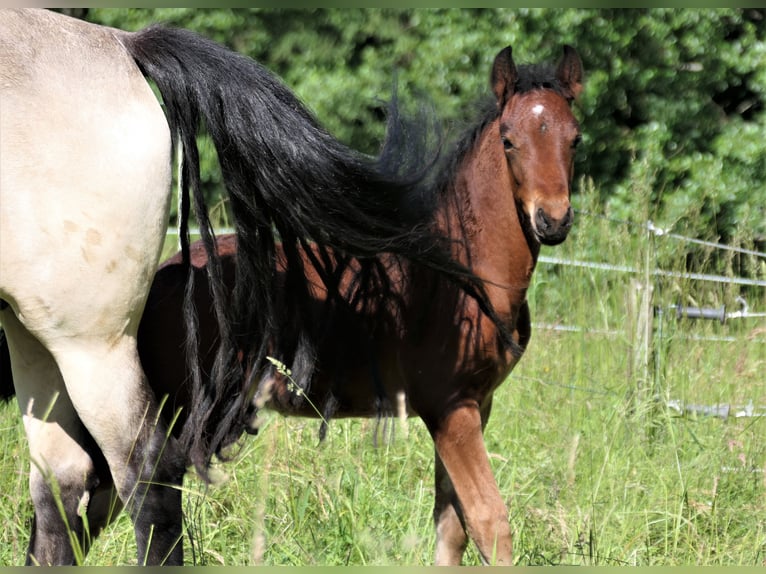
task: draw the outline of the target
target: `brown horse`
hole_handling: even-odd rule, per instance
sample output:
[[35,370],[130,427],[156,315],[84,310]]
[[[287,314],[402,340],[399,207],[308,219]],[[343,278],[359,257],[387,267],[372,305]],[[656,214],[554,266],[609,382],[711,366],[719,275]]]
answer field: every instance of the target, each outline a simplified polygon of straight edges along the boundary
[[[499,53],[490,72],[494,102],[475,128],[461,140],[436,184],[440,198],[439,229],[454,239],[454,255],[485,279],[491,303],[513,334],[513,342],[505,342],[476,301],[432,271],[393,256],[381,258],[381,277],[398,293],[395,302],[377,305],[374,298],[356,299],[353,264],[340,280],[350,305],[337,304],[333,313],[327,314],[323,284],[307,260],[306,269],[317,305],[313,311],[319,344],[318,366],[306,391],[312,405],[318,405],[323,417],[378,416],[392,411],[396,393],[404,392],[409,412],[422,418],[435,443],[435,498],[434,517],[437,533],[436,564],[459,564],[469,537],[475,541],[484,562],[511,564],[511,537],[507,510],[494,479],[483,440],[483,430],[489,418],[494,390],[504,381],[520,357],[530,338],[530,320],[526,296],[541,244],[557,244],[565,239],[573,221],[569,198],[575,148],[581,136],[569,104],[581,90],[582,65],[575,51],[567,46],[557,68],[515,67],[509,47]],[[170,260],[157,274],[139,333],[139,351],[155,393],[173,396],[175,407],[184,405],[183,333],[180,307],[185,277],[178,257]],[[318,416],[312,406],[289,388],[287,378],[273,372],[263,378],[253,403],[289,415]],[[215,322],[205,311],[211,307],[202,275],[195,293],[201,318],[202,354],[211,358],[215,343]],[[221,237],[218,242],[225,278],[234,277],[236,238]],[[204,269],[206,256],[202,247],[192,249],[193,265]],[[290,357],[277,357],[289,365]]]
[[[312,319],[312,335],[318,342],[316,367],[301,396],[293,391],[287,378],[266,367],[252,402],[254,416],[258,408],[270,408],[287,415],[318,416],[311,404],[318,406],[324,418],[391,414],[396,396],[404,392],[409,413],[422,418],[435,444],[435,488],[436,564],[459,564],[470,536],[486,563],[512,564],[511,534],[507,511],[492,472],[483,439],[495,389],[507,378],[530,339],[530,318],[525,296],[542,244],[556,245],[565,239],[574,219],[569,200],[575,150],[581,133],[569,105],[582,89],[582,63],[573,48],[566,46],[558,67],[514,66],[510,46],[498,53],[491,71],[492,99],[480,121],[458,143],[432,183],[440,205],[435,227],[453,240],[453,255],[485,280],[490,303],[503,320],[509,339],[487,315],[476,300],[434,271],[396,256],[379,257],[376,281],[388,296],[382,299],[358,289],[360,264],[338,265],[344,274],[337,281],[346,298],[327,301],[327,293],[314,261],[321,254],[308,248],[304,253],[304,266],[314,303],[303,315]],[[169,395],[167,413],[189,402],[184,344],[183,302],[186,273],[179,254],[158,269],[139,330],[138,342],[141,361],[157,397]],[[205,272],[206,250],[197,243],[191,247],[191,260],[197,271],[194,294],[200,322],[202,370],[210,372],[215,356],[217,329]],[[233,285],[236,265],[237,239],[223,235],[217,242],[225,284]],[[283,254],[278,269],[280,292],[289,289]],[[293,357],[276,357],[289,365]],[[419,129],[415,122],[406,129]]]

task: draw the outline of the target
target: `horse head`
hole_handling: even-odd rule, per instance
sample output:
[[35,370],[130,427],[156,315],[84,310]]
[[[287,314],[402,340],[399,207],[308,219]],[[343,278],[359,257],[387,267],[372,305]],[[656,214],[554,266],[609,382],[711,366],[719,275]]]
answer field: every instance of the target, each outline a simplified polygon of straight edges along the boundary
[[581,138],[579,125],[571,110],[571,103],[582,90],[582,63],[573,47],[565,46],[563,55],[553,76],[544,77],[528,66],[521,75],[513,61],[511,47],[507,47],[496,56],[491,73],[491,87],[496,97],[500,118],[500,142],[504,150],[517,207],[528,237],[543,244],[556,245],[565,240],[573,222],[573,212],[570,202],[570,196],[575,150]]

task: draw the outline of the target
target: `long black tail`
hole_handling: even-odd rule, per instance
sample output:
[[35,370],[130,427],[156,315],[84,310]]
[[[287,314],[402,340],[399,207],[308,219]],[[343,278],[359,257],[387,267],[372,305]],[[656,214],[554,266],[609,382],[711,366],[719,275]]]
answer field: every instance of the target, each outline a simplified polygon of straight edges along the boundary
[[[136,33],[126,33],[120,38],[145,75],[155,82],[162,96],[170,127],[183,146],[182,194],[191,197],[208,255],[208,271],[222,342],[210,380],[203,379],[197,364],[193,309],[189,309],[187,320],[190,331],[188,348],[194,387],[192,404],[182,439],[191,461],[204,476],[212,456],[241,436],[254,378],[260,374],[266,353],[312,359],[312,347],[299,332],[301,321],[280,316],[275,296],[275,238],[287,245],[288,268],[295,276],[293,292],[285,294],[288,305],[299,313],[308,298],[298,251],[310,242],[364,260],[386,251],[429,266],[463,281],[471,274],[448,258],[444,245],[426,231],[432,205],[414,197],[418,182],[403,174],[387,175],[376,160],[350,150],[325,131],[293,94],[260,64],[188,31],[154,26]],[[238,241],[237,275],[232,302],[227,302],[208,214],[201,192],[196,134],[204,124],[216,148],[233,215]],[[189,257],[185,215],[182,211],[182,249]],[[328,269],[327,277],[338,277],[337,270]],[[250,354],[238,358],[238,349]],[[336,285],[328,284],[331,294]]]

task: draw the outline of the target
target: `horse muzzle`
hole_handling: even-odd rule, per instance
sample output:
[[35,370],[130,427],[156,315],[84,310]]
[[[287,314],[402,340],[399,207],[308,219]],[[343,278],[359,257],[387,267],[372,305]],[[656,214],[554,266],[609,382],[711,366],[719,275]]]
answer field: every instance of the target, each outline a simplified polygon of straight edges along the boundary
[[553,217],[541,207],[536,210],[533,220],[533,229],[536,236],[542,244],[551,246],[560,244],[565,240],[573,224],[574,218],[572,207],[569,205],[563,215],[559,217]]

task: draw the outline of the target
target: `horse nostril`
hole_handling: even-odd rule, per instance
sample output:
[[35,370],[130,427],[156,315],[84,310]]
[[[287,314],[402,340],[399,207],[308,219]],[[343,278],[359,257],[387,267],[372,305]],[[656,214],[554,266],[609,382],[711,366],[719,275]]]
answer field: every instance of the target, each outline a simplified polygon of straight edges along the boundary
[[569,227],[572,225],[573,221],[573,210],[570,206],[567,210],[564,216],[561,221],[561,226],[564,227]]
[[550,226],[550,221],[548,217],[543,208],[538,208],[536,215],[536,220],[537,226],[540,231],[546,231]]

